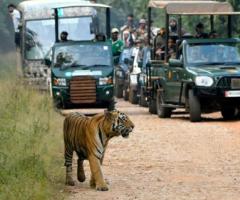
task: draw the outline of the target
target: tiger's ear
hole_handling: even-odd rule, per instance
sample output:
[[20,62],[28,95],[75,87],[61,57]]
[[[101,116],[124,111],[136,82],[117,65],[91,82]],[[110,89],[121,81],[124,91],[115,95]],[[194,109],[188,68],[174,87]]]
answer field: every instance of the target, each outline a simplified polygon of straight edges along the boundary
[[110,111],[106,110],[104,110],[104,114],[106,118],[107,119],[111,120],[112,118],[112,113]]
[[116,118],[118,114],[119,113],[115,110],[111,111],[106,110],[105,109],[104,114],[106,118],[107,119],[112,120]]

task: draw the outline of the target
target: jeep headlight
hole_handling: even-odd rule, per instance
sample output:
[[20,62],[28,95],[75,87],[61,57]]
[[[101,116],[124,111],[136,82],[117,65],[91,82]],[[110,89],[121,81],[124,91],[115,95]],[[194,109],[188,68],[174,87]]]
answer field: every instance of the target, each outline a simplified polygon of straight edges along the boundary
[[197,76],[195,79],[195,84],[198,86],[209,87],[213,85],[214,81],[211,77],[205,76]]
[[112,78],[110,77],[106,77],[102,78],[99,78],[99,85],[103,85],[112,84],[113,82]]
[[65,78],[54,78],[53,83],[55,86],[66,86],[67,85],[66,80]]

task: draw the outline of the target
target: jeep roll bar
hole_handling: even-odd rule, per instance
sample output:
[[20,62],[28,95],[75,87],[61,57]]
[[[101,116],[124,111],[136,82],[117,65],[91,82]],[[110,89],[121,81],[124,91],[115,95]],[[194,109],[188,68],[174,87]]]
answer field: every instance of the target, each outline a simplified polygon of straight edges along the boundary
[[182,39],[182,17],[180,16],[193,15],[209,15],[210,17],[210,23],[211,31],[215,30],[214,29],[214,16],[217,15],[224,15],[228,16],[228,37],[231,38],[232,36],[232,15],[240,15],[240,12],[234,12],[232,7],[230,3],[226,2],[220,2],[205,0],[199,1],[201,0],[150,0],[148,6],[148,42],[150,46],[151,40],[151,16],[152,8],[155,8],[164,9],[166,18],[165,19],[166,36],[165,53],[165,61],[167,62],[168,49],[169,31],[169,16],[172,15],[177,15],[178,27],[178,37],[181,41]]

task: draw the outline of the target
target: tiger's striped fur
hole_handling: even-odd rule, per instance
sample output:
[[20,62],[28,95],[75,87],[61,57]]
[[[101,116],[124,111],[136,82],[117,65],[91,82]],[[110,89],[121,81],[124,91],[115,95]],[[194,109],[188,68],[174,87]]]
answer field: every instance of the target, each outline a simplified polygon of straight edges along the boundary
[[65,154],[66,178],[66,185],[75,185],[72,176],[72,159],[74,150],[78,156],[78,180],[81,182],[85,181],[85,176],[83,166],[83,161],[87,159],[89,160],[90,167],[91,171],[91,179],[90,184],[98,190],[109,190],[104,180],[100,165],[103,161],[104,155],[108,142],[112,137],[122,135],[123,137],[127,137],[134,127],[134,125],[126,114],[123,113],[116,110],[112,111],[107,111],[103,114],[99,114],[92,117],[87,117],[79,113],[73,113],[67,116],[64,121],[64,132]]

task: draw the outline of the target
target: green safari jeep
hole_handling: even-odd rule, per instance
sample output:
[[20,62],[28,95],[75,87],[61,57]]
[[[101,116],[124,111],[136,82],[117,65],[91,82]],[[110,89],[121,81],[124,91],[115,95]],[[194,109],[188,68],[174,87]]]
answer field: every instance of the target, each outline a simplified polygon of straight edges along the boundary
[[182,42],[180,52],[179,59],[170,59],[168,63],[158,65],[154,67],[152,73],[157,75],[159,78],[154,83],[157,112],[159,117],[164,118],[170,117],[174,109],[179,108],[185,108],[190,114],[190,121],[195,122],[201,120],[201,113],[208,113],[216,111],[220,111],[224,119],[233,119],[237,116],[240,105],[240,39],[187,39]]
[[66,42],[56,43],[52,49],[51,76],[52,96],[57,107],[63,107],[83,105],[96,105],[110,108],[114,104],[113,91],[114,90],[113,83],[113,66],[111,46],[111,42],[83,42],[70,41]]

